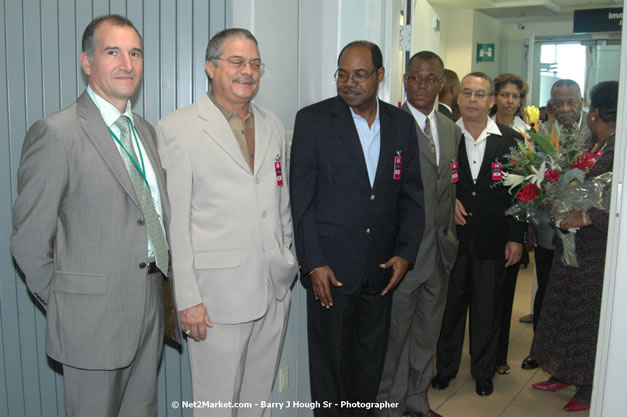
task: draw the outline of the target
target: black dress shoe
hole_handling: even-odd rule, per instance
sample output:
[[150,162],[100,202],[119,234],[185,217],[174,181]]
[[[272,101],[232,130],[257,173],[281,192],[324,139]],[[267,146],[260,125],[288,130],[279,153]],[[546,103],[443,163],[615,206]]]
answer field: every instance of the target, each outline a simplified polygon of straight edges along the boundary
[[449,383],[452,378],[452,377],[445,376],[440,374],[436,374],[433,379],[431,384],[433,388],[440,390],[446,389],[449,385]]
[[493,392],[493,384],[491,379],[488,378],[484,379],[477,380],[476,385],[476,393],[481,396],[488,396],[492,394]]
[[539,367],[539,363],[533,358],[529,355],[524,359],[522,363],[521,368],[527,370],[535,369]]

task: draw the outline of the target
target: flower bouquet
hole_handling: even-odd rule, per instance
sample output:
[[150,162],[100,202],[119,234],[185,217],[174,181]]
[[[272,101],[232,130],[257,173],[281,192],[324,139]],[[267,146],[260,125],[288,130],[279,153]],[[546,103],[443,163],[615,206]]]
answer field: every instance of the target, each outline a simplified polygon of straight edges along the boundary
[[[525,140],[517,142],[517,148],[510,148],[509,162],[502,166],[508,170],[503,174],[503,184],[508,187],[515,200],[513,206],[505,213],[523,221],[536,223],[543,218],[549,217],[559,225],[559,218],[570,211],[585,211],[593,207],[608,210],[609,204],[611,173],[604,174],[594,178],[586,179],[585,172],[596,163],[598,157],[602,156],[603,150],[599,150],[593,153],[585,151],[585,138],[577,132],[564,130],[558,135],[555,130],[555,123],[550,133],[538,124],[539,110],[533,106],[527,106],[525,110],[526,123],[532,127],[526,132],[521,132]],[[557,227],[557,232],[563,242],[564,250],[562,260],[566,266],[578,267],[574,239],[576,228],[564,233]]]

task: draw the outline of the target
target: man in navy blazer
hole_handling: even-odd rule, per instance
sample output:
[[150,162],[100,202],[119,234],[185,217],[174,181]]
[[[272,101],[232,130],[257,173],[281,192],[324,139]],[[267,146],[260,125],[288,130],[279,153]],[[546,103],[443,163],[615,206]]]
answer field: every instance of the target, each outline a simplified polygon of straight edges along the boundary
[[357,41],[346,45],[339,55],[336,77],[338,95],[302,109],[297,113],[291,156],[291,197],[297,255],[301,266],[301,280],[307,291],[309,353],[312,400],[339,405],[314,410],[314,416],[338,416],[350,414],[371,415],[373,410],[366,410],[368,403],[375,402],[386,348],[391,302],[391,293],[415,259],[424,227],[423,191],[414,122],[409,114],[377,99],[378,84],[384,79],[381,51],[376,45],[365,41]]

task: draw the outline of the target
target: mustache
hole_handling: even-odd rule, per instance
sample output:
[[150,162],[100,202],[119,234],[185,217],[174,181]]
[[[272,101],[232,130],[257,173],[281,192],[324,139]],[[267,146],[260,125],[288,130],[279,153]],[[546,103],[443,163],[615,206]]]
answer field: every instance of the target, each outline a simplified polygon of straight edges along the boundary
[[244,75],[239,75],[233,78],[233,81],[238,82],[242,82],[242,81],[254,84],[258,83],[257,82],[253,77],[249,75],[243,74]]
[[341,93],[346,94],[359,94],[359,89],[347,87],[340,89]]

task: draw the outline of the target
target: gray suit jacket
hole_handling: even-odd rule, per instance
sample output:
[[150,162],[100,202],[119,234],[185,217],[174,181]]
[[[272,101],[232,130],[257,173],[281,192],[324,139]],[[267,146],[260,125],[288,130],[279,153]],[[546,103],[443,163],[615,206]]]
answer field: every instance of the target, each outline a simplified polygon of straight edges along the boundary
[[[13,219],[12,254],[24,274],[29,289],[47,310],[46,350],[48,355],[63,364],[85,369],[115,369],[127,366],[134,358],[142,331],[142,319],[146,295],[147,231],[131,181],[119,152],[97,108],[85,91],[74,104],[35,123],[29,130],[24,141],[18,176],[19,194],[14,206]],[[164,175],[157,153],[154,130],[144,119],[134,114],[135,124],[156,174],[161,196],[164,220],[167,226],[169,211]]]
[[[443,262],[444,268],[449,275],[455,263],[457,252],[457,240],[454,213],[456,194],[456,187],[451,181],[451,163],[457,160],[458,147],[461,136],[461,129],[447,117],[436,111],[437,127],[439,138],[440,156],[439,167],[436,163],[435,156],[430,149],[429,141],[417,124],[416,126],[420,156],[420,164],[424,190],[425,214],[425,227],[416,261],[415,271],[419,279],[416,285],[429,278],[435,268],[439,253]],[[401,109],[411,113],[406,102]]]

